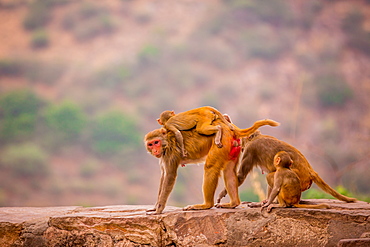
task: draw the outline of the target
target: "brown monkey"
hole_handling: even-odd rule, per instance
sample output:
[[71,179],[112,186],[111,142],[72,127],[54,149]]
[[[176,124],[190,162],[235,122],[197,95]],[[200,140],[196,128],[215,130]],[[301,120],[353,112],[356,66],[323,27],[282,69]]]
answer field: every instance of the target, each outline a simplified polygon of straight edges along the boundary
[[[302,192],[310,188],[310,187],[314,181],[322,190],[340,200],[347,202],[355,202],[356,198],[350,198],[340,194],[329,186],[313,169],[303,154],[294,147],[289,144],[271,136],[263,135],[258,131],[254,133],[248,138],[243,138],[244,143],[241,161],[237,175],[239,186],[243,183],[247,175],[255,166],[259,166],[263,172],[270,173],[276,171],[276,169],[273,164],[273,159],[275,154],[280,151],[286,151],[290,156],[293,161],[293,164],[291,168],[298,176],[300,180]],[[225,189],[219,195],[216,202],[220,202],[223,197],[228,193]]]
[[187,155],[186,149],[184,148],[184,144],[183,137],[180,131],[189,130],[195,128],[200,134],[207,135],[212,135],[216,133],[215,143],[220,149],[222,146],[221,140],[222,132],[221,125],[212,125],[215,119],[219,119],[231,129],[233,130],[234,126],[226,120],[220,112],[214,108],[209,106],[205,106],[176,114],[172,111],[166,111],[162,112],[157,120],[159,124],[164,126],[167,130],[172,131],[175,135],[176,139],[180,145],[183,157]]
[[[262,205],[262,209],[266,207],[268,212],[277,207],[289,207],[308,208],[317,209],[330,208],[328,204],[310,205],[305,205],[299,204],[301,196],[301,186],[299,178],[296,173],[291,170],[290,168],[293,162],[288,153],[284,151],[279,151],[274,157],[274,161],[273,161],[276,171],[268,174],[266,178],[269,186],[268,189],[268,197],[267,202]],[[271,204],[277,196],[279,204]]]
[[214,124],[220,124],[224,130],[222,141],[223,147],[219,149],[214,143],[214,136],[208,135],[203,135],[194,129],[182,132],[184,139],[184,145],[189,154],[186,158],[182,156],[180,144],[176,140],[174,132],[168,131],[164,128],[154,130],[148,133],[144,139],[146,147],[149,153],[160,159],[161,175],[158,198],[154,208],[147,211],[154,211],[154,214],[161,214],[165,206],[169,195],[173,188],[177,175],[177,170],[180,165],[205,161],[204,170],[203,191],[204,203],[185,207],[184,210],[208,209],[214,206],[214,196],[217,186],[220,173],[222,172],[226,189],[230,196],[230,203],[220,204],[216,205],[217,207],[228,208],[234,208],[240,204],[240,200],[238,194],[238,181],[236,175],[236,165],[239,155],[237,152],[238,148],[234,144],[235,139],[240,137],[247,136],[252,133],[260,127],[265,125],[278,126],[277,122],[270,120],[262,120],[255,122],[252,127],[245,129],[240,129],[236,127],[234,131],[230,130],[220,119],[216,119]]

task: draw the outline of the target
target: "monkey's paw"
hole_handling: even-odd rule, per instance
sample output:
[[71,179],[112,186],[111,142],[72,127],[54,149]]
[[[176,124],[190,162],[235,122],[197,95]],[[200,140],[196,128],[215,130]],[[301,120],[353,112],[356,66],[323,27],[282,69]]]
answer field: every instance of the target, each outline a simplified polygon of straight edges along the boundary
[[219,193],[217,200],[216,199],[217,204],[221,202],[222,198],[224,198],[225,197],[227,193],[226,189],[225,189]]
[[162,212],[152,211],[146,211],[146,215],[157,215],[162,214]]
[[264,204],[261,202],[251,202],[253,203],[248,203],[247,206],[252,208],[256,207],[260,207]]
[[185,150],[183,150],[182,155],[183,157],[187,157],[188,156],[188,152]]
[[215,206],[215,207],[220,208],[234,208],[238,206],[239,205],[230,204],[232,203],[217,203]]
[[193,210],[202,210],[212,208],[213,205],[210,206],[205,204],[197,204],[193,205],[189,205],[183,208],[184,211]]

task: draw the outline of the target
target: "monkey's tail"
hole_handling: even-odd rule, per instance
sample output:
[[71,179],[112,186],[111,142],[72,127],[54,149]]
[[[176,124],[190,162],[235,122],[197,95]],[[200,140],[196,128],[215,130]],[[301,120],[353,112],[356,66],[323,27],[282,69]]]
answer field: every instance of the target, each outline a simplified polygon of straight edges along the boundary
[[260,120],[255,122],[252,127],[245,129],[241,129],[236,126],[235,125],[234,132],[237,137],[238,138],[247,137],[255,132],[258,128],[263,126],[266,125],[274,126],[278,126],[281,124],[277,122],[269,119],[264,119],[266,120]]
[[302,208],[318,209],[328,209],[331,207],[327,204],[326,204],[310,205],[300,204],[296,204],[292,206],[295,206],[293,207]]
[[342,201],[348,202],[355,202],[358,200],[355,198],[351,198],[343,195],[339,193],[332,188],[327,184],[325,182],[315,171],[314,174],[311,175],[313,179],[313,180],[322,190],[336,198]]

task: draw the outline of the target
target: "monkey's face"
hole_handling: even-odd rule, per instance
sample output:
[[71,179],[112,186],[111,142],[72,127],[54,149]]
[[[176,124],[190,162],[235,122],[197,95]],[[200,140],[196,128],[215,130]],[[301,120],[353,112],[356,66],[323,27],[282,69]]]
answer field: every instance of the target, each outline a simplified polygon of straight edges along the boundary
[[154,139],[146,142],[146,147],[148,151],[149,152],[154,156],[158,158],[161,158],[162,154],[162,143],[161,139]]
[[165,111],[161,113],[160,118],[157,119],[157,121],[160,125],[164,125],[171,117],[175,116],[175,112],[173,111]]

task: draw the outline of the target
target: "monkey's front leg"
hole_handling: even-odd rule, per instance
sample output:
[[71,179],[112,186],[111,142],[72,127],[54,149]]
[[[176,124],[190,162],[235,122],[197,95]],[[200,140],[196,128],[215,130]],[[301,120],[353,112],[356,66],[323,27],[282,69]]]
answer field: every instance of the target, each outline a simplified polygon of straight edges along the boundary
[[[267,204],[271,194],[272,189],[271,186],[268,185],[267,191],[268,189],[267,199],[266,199],[261,202],[255,202],[247,203],[248,207],[252,207],[250,208],[257,207],[261,207]],[[273,179],[275,172],[271,173],[270,172],[267,176],[267,181],[271,182],[272,185],[274,183],[270,181],[271,177]]]
[[147,209],[146,212],[151,212],[156,211],[156,209],[158,206],[159,198],[162,191],[164,178],[164,173],[165,173],[164,169],[164,165],[162,160],[161,158],[159,162],[160,166],[161,174],[159,186],[158,194],[156,203],[154,207],[154,208]]
[[[254,208],[255,207],[262,207],[267,201],[267,199],[261,202],[248,202],[246,203],[248,207]],[[241,204],[245,204],[244,202]]]
[[261,213],[265,207],[266,209],[267,207],[267,212],[270,213],[273,208],[283,207],[285,207],[279,204],[271,204],[267,203],[263,205],[261,209]]
[[163,211],[166,205],[166,203],[175,183],[177,175],[177,166],[175,167],[167,167],[165,163],[164,168],[164,175],[162,185],[159,192],[158,200],[155,206],[155,212],[153,209],[153,212],[148,212],[148,214],[161,214]]

